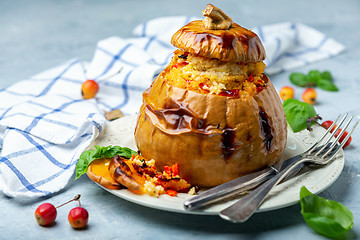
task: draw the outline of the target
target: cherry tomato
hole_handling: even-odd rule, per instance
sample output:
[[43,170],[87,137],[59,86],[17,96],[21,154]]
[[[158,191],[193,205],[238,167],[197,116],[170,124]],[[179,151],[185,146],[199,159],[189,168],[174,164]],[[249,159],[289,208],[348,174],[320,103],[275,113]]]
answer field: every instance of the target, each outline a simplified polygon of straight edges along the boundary
[[[333,123],[333,121],[329,120],[328,120],[324,122],[320,125],[326,129],[328,129]],[[337,125],[335,124],[331,131],[329,132],[333,132],[335,129]]]
[[[339,141],[341,144],[342,142],[348,134],[348,133],[346,130],[340,138]],[[345,148],[350,144],[352,140],[351,135],[345,144],[344,144],[343,148]],[[334,136],[337,137],[340,133],[342,129],[338,129]]]

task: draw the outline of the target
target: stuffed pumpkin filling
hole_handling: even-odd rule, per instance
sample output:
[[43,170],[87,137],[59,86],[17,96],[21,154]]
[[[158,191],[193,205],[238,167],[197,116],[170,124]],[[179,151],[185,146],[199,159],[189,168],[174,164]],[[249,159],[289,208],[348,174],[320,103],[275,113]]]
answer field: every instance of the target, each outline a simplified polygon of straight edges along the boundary
[[263,62],[252,62],[248,63],[236,62],[226,62],[212,58],[208,58],[182,51],[179,49],[174,52],[172,60],[168,67],[161,73],[160,77],[163,77],[169,85],[201,93],[205,93],[237,98],[246,101],[246,100],[262,91],[266,86],[266,82],[264,79],[264,70],[266,66]]

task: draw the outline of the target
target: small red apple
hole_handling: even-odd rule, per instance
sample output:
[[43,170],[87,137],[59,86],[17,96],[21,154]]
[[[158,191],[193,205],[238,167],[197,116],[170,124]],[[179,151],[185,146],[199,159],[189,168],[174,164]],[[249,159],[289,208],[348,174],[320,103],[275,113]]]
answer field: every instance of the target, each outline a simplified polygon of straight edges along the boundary
[[82,228],[86,226],[87,225],[89,216],[87,210],[84,208],[80,207],[76,207],[72,209],[71,210],[68,215],[68,219],[70,224],[73,228]]
[[39,224],[39,225],[44,226],[54,223],[57,215],[57,211],[53,204],[47,203],[43,203],[36,209],[35,214],[36,219]]

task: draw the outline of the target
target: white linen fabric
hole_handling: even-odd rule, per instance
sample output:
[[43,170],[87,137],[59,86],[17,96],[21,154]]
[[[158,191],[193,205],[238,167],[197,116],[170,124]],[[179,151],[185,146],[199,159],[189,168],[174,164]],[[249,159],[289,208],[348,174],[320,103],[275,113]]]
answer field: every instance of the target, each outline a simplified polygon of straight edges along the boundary
[[[170,43],[171,37],[181,26],[196,18],[182,17],[168,17],[153,19],[135,28],[134,33],[135,37],[127,39],[112,37],[99,41],[92,61],[89,63],[75,59],[64,64],[17,83],[0,91],[0,191],[9,197],[31,198],[49,195],[63,189],[74,176],[75,166],[80,155],[100,133],[107,124],[103,112],[119,108],[124,114],[132,114],[137,112],[142,102],[142,92],[148,88],[153,80],[168,64],[175,49]],[[272,25],[259,27],[253,29],[263,41],[267,54],[267,74],[273,74],[302,66],[337,54],[344,50],[344,46],[314,29],[299,23],[281,23]],[[100,89],[95,99],[88,100],[82,99],[80,88],[85,79],[93,79],[98,82]]]

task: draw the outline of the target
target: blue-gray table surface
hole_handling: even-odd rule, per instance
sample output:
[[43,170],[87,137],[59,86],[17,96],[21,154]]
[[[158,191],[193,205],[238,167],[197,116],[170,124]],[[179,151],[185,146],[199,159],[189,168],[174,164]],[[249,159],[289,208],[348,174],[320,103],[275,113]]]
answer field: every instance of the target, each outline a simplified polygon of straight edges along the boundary
[[[51,198],[28,202],[15,200],[0,194],[0,239],[32,239],[40,237],[50,239],[232,239],[324,239],[307,226],[301,216],[299,204],[278,210],[256,214],[244,224],[233,224],[225,221],[216,216],[200,216],[166,212],[137,205],[114,196],[95,185],[86,176],[81,179],[68,184],[67,188]],[[155,0],[151,1],[112,0],[104,1],[89,0],[63,1],[0,1],[0,89],[51,67],[57,66],[73,58],[91,61],[97,41],[110,36],[130,37],[135,26],[149,19],[162,16],[180,15],[199,16],[206,5],[207,1],[184,0],[178,1]],[[301,72],[306,72],[312,69],[330,70],[340,91],[335,93],[318,90],[318,101],[316,109],[324,119],[334,119],[340,113],[348,112],[355,115],[356,120],[360,120],[360,78],[359,74],[360,62],[360,31],[360,0],[331,1],[327,0],[285,1],[287,0],[271,1],[232,0],[234,1],[211,1],[224,10],[238,23],[247,28],[286,21],[300,22],[311,26],[323,32],[346,46],[347,50],[340,55],[295,70]],[[345,167],[337,181],[319,195],[343,203],[354,213],[354,229],[346,236],[350,239],[360,238],[360,158],[360,128],[354,133],[352,145],[345,150]],[[59,210],[56,226],[46,228],[38,226],[34,217],[35,208],[42,202],[60,203],[72,198],[78,193],[82,194],[83,205],[88,209],[90,216],[89,225],[86,230],[77,231],[72,229],[67,222],[67,213],[73,205]],[[278,91],[283,85],[289,85],[289,72],[270,76]],[[296,96],[301,97],[301,89],[296,88]]]

